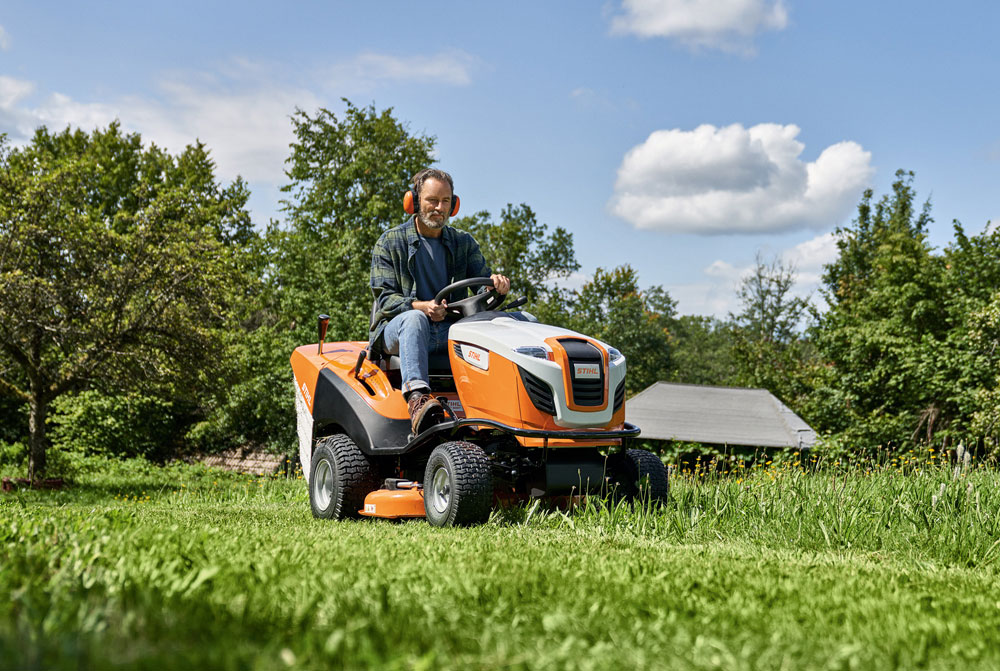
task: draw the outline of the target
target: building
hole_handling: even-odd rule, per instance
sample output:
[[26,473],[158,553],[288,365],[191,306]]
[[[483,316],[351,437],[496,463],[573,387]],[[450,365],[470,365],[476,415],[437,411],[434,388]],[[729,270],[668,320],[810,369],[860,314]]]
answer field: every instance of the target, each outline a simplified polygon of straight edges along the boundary
[[776,448],[809,449],[816,441],[816,432],[770,392],[764,389],[740,388],[658,382],[626,401],[626,419],[642,429],[641,439],[681,441],[708,444]]

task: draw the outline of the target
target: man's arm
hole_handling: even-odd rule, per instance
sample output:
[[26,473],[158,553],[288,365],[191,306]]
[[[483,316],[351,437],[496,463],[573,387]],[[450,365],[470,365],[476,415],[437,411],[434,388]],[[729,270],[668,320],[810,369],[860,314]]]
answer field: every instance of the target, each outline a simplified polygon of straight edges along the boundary
[[389,319],[411,308],[412,299],[404,295],[395,267],[391,253],[386,244],[384,236],[376,244],[373,251],[370,279],[370,288],[374,297],[378,303],[378,310],[385,319]]
[[[467,277],[489,277],[493,280],[495,289],[502,295],[506,295],[510,288],[510,282],[508,278],[502,275],[493,273],[489,266],[488,266],[477,242],[470,235],[470,246],[467,258]],[[488,290],[484,286],[484,290]]]

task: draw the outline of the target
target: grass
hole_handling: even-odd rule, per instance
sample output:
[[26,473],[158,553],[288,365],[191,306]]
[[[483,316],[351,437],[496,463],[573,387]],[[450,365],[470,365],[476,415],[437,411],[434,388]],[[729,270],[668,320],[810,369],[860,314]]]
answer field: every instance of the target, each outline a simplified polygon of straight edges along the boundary
[[999,668],[1000,659],[1000,476],[989,467],[954,468],[925,453],[879,464],[824,464],[786,460],[723,476],[699,464],[680,466],[672,482],[672,500],[665,508],[587,505],[566,512],[533,505],[496,512],[488,525],[470,529],[434,529],[422,522],[327,522],[311,519],[304,481],[253,477],[185,465],[157,468],[141,462],[86,461],[71,490],[52,492],[26,491],[0,496],[0,666],[16,668],[175,668],[716,669]]

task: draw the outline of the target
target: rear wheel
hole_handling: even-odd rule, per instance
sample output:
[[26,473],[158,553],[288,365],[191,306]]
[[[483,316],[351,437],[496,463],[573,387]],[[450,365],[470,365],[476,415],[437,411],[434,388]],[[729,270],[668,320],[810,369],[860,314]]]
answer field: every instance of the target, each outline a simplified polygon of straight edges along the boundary
[[338,434],[320,439],[312,455],[309,488],[311,509],[314,517],[324,519],[342,519],[359,517],[359,511],[363,506],[366,495],[377,488],[377,474],[373,464],[349,436]]
[[626,499],[647,498],[655,503],[665,502],[669,495],[668,471],[658,456],[646,450],[638,449],[629,449],[610,456],[607,461],[611,485],[615,494]]
[[424,489],[425,516],[430,524],[441,527],[479,524],[488,520],[492,501],[492,483],[490,463],[484,451],[477,445],[462,441],[456,441],[441,444],[432,451],[425,470]]

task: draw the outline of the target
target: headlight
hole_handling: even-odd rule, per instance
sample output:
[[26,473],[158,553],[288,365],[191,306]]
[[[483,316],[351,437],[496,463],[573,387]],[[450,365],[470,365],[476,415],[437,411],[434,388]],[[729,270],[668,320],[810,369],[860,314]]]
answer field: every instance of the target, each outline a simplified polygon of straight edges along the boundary
[[611,364],[615,364],[624,359],[624,355],[620,351],[613,347],[608,347],[609,360]]
[[547,360],[554,361],[554,355],[547,347],[539,346],[521,346],[513,349],[514,352],[523,355]]

